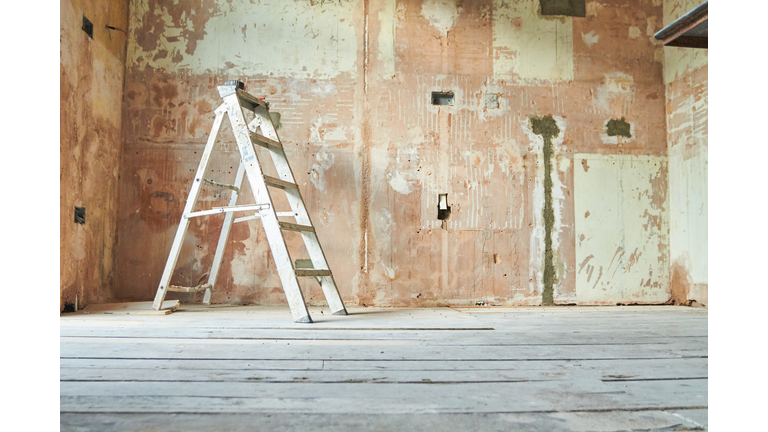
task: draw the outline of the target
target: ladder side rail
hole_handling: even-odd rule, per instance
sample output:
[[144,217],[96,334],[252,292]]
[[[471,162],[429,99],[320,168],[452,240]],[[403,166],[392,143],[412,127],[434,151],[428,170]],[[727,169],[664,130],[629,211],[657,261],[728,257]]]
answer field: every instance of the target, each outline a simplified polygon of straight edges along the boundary
[[[337,288],[333,276],[325,276],[320,278],[322,288],[332,314],[346,315],[347,312]],[[297,184],[297,189],[284,188],[285,192],[297,224],[310,226],[314,228]],[[301,234],[315,269],[330,269],[318,238],[315,232],[308,232],[302,231]],[[276,149],[270,148],[269,152],[272,158],[280,179],[296,184],[293,174],[283,149]],[[259,106],[254,109],[255,118],[252,124],[258,119],[261,132],[266,137],[281,142],[272,121],[267,108]]]
[[[212,291],[216,286],[218,274],[223,258],[224,252],[229,234],[234,217],[234,212],[227,212],[225,216],[217,246],[207,284],[211,284],[210,288],[206,289],[203,301],[203,304],[210,305],[211,301]],[[238,198],[240,188],[241,188],[245,172],[245,168],[242,162],[239,165],[234,185],[238,189],[231,192],[228,208],[236,205]]]
[[189,225],[189,219],[185,216],[193,210],[197,201],[201,187],[203,177],[207,169],[212,151],[216,141],[218,134],[225,113],[226,106],[223,104],[215,110],[216,116],[213,126],[200,161],[179,225],[163,272],[153,304],[154,310],[160,310],[168,290],[172,274],[177,262],[185,234]]
[[[261,219],[278,273],[295,322],[308,323],[312,321],[306,306],[302,292],[293,268],[293,264],[281,230],[274,206],[270,204],[270,208],[259,212]],[[242,160],[256,203],[272,202],[257,155],[250,137],[250,132],[237,95],[232,94],[223,97],[241,154]]]

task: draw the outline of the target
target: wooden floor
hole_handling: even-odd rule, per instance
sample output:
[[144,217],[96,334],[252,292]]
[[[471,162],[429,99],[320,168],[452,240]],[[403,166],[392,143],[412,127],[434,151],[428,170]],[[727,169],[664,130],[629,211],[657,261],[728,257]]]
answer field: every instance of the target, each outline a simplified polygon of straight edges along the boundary
[[350,316],[329,316],[329,310],[311,309],[315,324],[294,324],[287,308],[231,306],[208,307],[183,305],[173,314],[165,316],[102,314],[61,316],[60,422],[62,431],[289,431],[455,431],[513,430],[554,431],[707,430],[707,310],[681,307],[602,307],[422,309],[350,309]]

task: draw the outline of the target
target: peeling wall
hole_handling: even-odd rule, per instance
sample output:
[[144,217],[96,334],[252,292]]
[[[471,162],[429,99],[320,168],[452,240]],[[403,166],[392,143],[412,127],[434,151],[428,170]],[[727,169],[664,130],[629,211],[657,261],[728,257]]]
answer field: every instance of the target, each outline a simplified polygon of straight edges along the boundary
[[[122,135],[122,97],[126,42],[126,34],[106,29],[106,25],[128,29],[128,1],[61,0],[60,6],[60,237],[60,308],[77,303],[80,308],[90,303],[98,303],[110,298],[116,264],[115,256],[117,235],[118,181]],[[76,206],[86,208],[85,224],[74,224],[74,210]],[[82,29],[84,14],[93,24],[93,38],[89,37]]]
[[668,261],[669,225],[667,192],[664,188],[667,182],[667,156],[598,155],[576,154],[575,158],[581,169],[576,169],[574,178],[576,225],[576,299],[578,304],[644,304],[665,303],[669,298],[669,265]]
[[[401,0],[357,1],[133,0],[122,124],[125,143],[121,171],[116,293],[123,300],[152,299],[219,100],[215,87],[230,79],[241,78],[250,94],[264,96],[281,118],[280,135],[343,298],[348,304],[373,306],[500,305],[533,305],[542,304],[546,249],[552,250],[553,303],[601,304],[615,299],[614,294],[579,299],[576,197],[590,192],[580,191],[573,175],[583,167],[573,154],[598,159],[615,155],[662,159],[667,153],[661,47],[651,36],[662,27],[661,4],[623,0],[589,2],[586,18],[540,17],[536,0],[498,1]],[[262,229],[255,220],[233,226],[213,303],[284,304],[285,300]],[[209,270],[222,220],[212,217],[193,220],[171,283],[195,286]],[[211,166],[210,179],[227,184],[235,176],[237,151],[225,119]],[[561,131],[545,156],[543,137],[532,132],[530,118],[553,117]],[[201,206],[226,205],[229,191],[204,186]],[[644,259],[668,259],[667,238],[654,236]],[[444,230],[437,218],[437,195],[447,193],[452,212]],[[320,286],[308,279],[301,284],[309,304],[323,304]],[[608,136],[608,121],[627,121],[632,138]],[[431,91],[453,92],[454,106],[431,106]],[[300,238],[287,235],[293,259],[304,258]],[[667,193],[665,164],[663,180],[643,186],[651,193]],[[551,233],[547,240],[543,211],[551,205],[553,217]],[[170,293],[168,297],[200,302],[200,295]],[[640,301],[657,301],[655,293]]]
[[[673,301],[681,304],[693,300],[703,304],[708,304],[708,101],[708,84],[707,49],[664,47],[664,80],[666,89],[668,146],[670,178],[669,182],[670,208],[670,287]],[[703,2],[702,0],[667,0],[664,4],[664,25],[668,24]]]

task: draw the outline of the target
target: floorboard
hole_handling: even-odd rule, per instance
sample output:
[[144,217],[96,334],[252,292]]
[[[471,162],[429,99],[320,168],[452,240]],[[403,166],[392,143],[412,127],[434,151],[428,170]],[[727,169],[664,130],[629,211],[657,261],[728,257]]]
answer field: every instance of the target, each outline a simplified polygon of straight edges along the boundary
[[707,430],[708,372],[707,310],[678,307],[351,309],[348,317],[330,315],[328,309],[310,308],[316,324],[294,324],[287,308],[181,305],[174,314],[164,316],[64,314],[61,319],[60,430],[229,430],[290,430],[506,430],[561,431]]

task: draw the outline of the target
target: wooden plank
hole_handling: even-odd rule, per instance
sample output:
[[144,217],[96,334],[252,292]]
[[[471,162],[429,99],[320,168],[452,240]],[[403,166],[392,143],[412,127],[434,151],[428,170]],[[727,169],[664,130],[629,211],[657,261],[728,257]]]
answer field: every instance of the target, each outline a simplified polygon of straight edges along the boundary
[[67,382],[60,385],[61,412],[79,411],[84,412],[112,411],[117,412],[207,412],[213,413],[270,411],[275,412],[297,411],[322,413],[441,412],[525,412],[651,408],[668,409],[673,407],[700,408],[707,406],[707,380],[673,381],[653,381],[614,383],[586,380],[572,381],[566,387],[561,381],[449,384],[395,384],[349,383],[341,384],[206,382]]
[[60,326],[60,336],[79,337],[135,337],[205,339],[394,339],[418,339],[432,345],[465,345],[472,346],[495,345],[513,346],[518,345],[585,345],[600,346],[604,345],[665,344],[677,345],[683,340],[696,340],[702,347],[707,347],[707,335],[683,336],[676,334],[668,336],[657,334],[622,335],[615,332],[595,332],[531,334],[530,329],[513,332],[490,329],[480,330],[471,328],[446,330],[354,330],[340,329],[332,330],[320,328],[298,334],[295,330],[285,329],[246,329],[236,328],[232,329],[187,327],[183,328],[174,327],[170,328],[149,326],[133,327],[78,327]]
[[607,360],[581,360],[577,362],[566,360],[544,362],[540,361],[523,361],[505,360],[489,361],[481,360],[447,361],[436,360],[426,361],[417,361],[403,360],[399,361],[299,360],[240,360],[156,359],[62,358],[60,362],[60,368],[81,369],[142,369],[233,371],[242,370],[246,371],[263,370],[316,371],[389,372],[397,375],[400,371],[414,372],[425,371],[492,371],[551,372],[556,373],[572,370],[600,371],[604,376],[690,376],[700,376],[707,371],[708,359],[704,358],[683,359],[679,358],[671,359],[637,360],[629,359]]
[[[289,182],[285,181],[269,176],[264,175],[265,183],[270,186],[282,189],[298,189],[298,186],[294,183]],[[293,213],[290,214],[293,215]]]
[[314,269],[295,269],[295,274],[300,277],[311,277],[330,276],[332,275],[330,270]]
[[314,228],[312,226],[296,224],[294,223],[284,222],[280,221],[279,224],[281,229],[289,231],[302,232],[314,232]]
[[[597,350],[593,347],[580,345],[570,346],[555,345],[533,346],[442,346],[418,345],[402,340],[399,345],[393,345],[391,341],[369,341],[365,344],[318,343],[314,341],[279,341],[275,343],[262,340],[195,340],[191,339],[99,338],[62,338],[60,353],[62,357],[141,358],[254,359],[274,360],[279,359],[299,359],[394,360],[441,360],[448,361],[477,360],[526,360],[533,361],[595,359],[688,358],[707,357],[707,349],[699,344],[671,346],[667,344],[650,345],[606,345]],[[310,344],[314,347],[310,350],[301,348]],[[381,345],[378,349],[370,349],[377,343]]]
[[257,424],[259,430],[272,431],[309,431],[318,432],[361,431],[514,431],[520,430],[556,432],[589,431],[619,431],[640,430],[649,431],[706,430],[707,422],[706,410],[685,409],[672,412],[649,409],[622,410],[601,411],[539,412],[514,413],[510,412],[490,413],[456,412],[398,414],[394,413],[380,413],[358,414],[354,413],[334,414],[292,412],[235,413],[224,416],[193,413],[173,413],[172,424],[168,422],[168,413],[64,413],[60,415],[62,430],[92,431],[108,429],[112,432],[155,430],[158,425],[163,425],[164,431],[207,432],[214,430],[224,430],[230,432],[251,432]]
[[[265,370],[252,367],[237,369],[223,369],[219,367],[208,369],[197,369],[165,368],[162,374],[157,374],[152,362],[145,361],[147,368],[127,368],[123,366],[111,368],[60,367],[60,381],[105,381],[224,382],[249,382],[290,383],[294,382],[321,383],[471,383],[486,382],[491,383],[521,381],[543,381],[592,380],[608,382],[618,382],[658,380],[682,380],[705,379],[709,376],[706,362],[679,362],[673,367],[669,367],[672,360],[660,365],[656,362],[640,363],[632,360],[632,367],[628,367],[621,362],[601,362],[612,363],[610,368],[595,369],[594,363],[590,367],[574,366],[562,361],[556,367],[550,364],[545,365],[540,362],[524,362],[522,368],[520,361],[510,368],[413,370],[393,369],[382,370],[378,369],[288,370]],[[257,362],[251,362],[251,366],[258,366]]]
[[282,151],[282,146],[280,142],[266,137],[260,134],[253,132],[251,135],[251,139],[253,143],[265,148],[272,150],[278,150]]
[[95,304],[89,305],[80,312],[83,314],[122,314],[145,315],[166,315],[175,311],[180,304],[179,300],[172,300],[170,301],[164,301],[160,310],[155,310],[152,302],[137,302],[115,303]]
[[203,284],[193,287],[186,287],[171,285],[169,285],[168,290],[175,292],[196,292],[210,289],[213,286],[209,283],[205,283],[207,284]]

